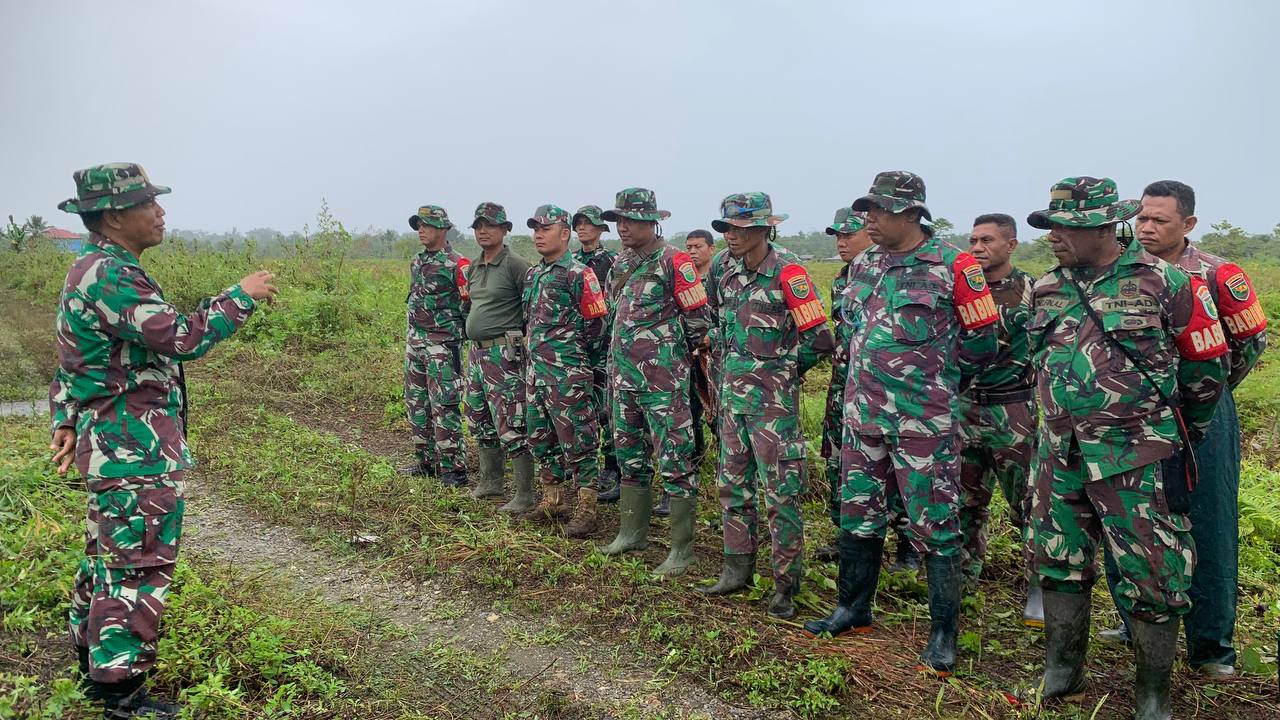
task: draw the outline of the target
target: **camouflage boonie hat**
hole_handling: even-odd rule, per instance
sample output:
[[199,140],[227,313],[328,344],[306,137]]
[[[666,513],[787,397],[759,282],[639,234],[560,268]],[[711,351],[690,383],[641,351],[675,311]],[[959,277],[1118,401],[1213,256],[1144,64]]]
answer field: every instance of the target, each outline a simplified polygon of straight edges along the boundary
[[1139,200],[1120,200],[1116,184],[1111,178],[1098,178],[1081,176],[1065,178],[1051,187],[1049,208],[1031,213],[1027,219],[1028,225],[1041,230],[1050,229],[1054,224],[1081,228],[1096,227],[1126,220],[1137,214],[1142,206]]
[[628,188],[617,192],[615,200],[615,208],[601,212],[601,218],[606,221],[616,222],[621,218],[655,222],[670,218],[670,212],[656,208],[656,194],[651,190],[643,188]]
[[527,219],[526,224],[528,228],[533,229],[540,227],[557,223],[563,223],[568,227],[570,223],[570,216],[568,212],[558,206],[550,204],[540,205],[536,210],[533,217]]
[[473,222],[470,227],[474,230],[479,222],[483,220],[495,225],[504,226],[509,231],[513,228],[513,224],[508,220],[504,207],[498,203],[490,202],[482,202],[475,209]]
[[895,215],[911,208],[922,208],[924,218],[932,220],[931,214],[926,205],[926,194],[924,181],[917,175],[907,171],[887,171],[877,174],[867,194],[852,203],[852,210],[862,212],[869,210],[873,204]]
[[410,217],[408,221],[411,228],[416,231],[420,223],[424,223],[432,227],[447,229],[454,227],[452,223],[449,219],[446,210],[440,206],[432,205],[425,205],[420,207],[415,215]]
[[855,212],[851,207],[844,207],[837,210],[833,222],[826,229],[827,235],[846,234],[851,234],[861,231],[865,226],[865,217],[863,213]]
[[143,168],[135,163],[109,163],[94,166],[74,172],[73,177],[77,191],[77,197],[65,200],[58,205],[60,210],[77,214],[109,210],[120,210],[146,202],[161,194],[171,193],[170,187],[153,185]]
[[586,219],[590,224],[604,228],[606,233],[610,230],[606,222],[601,218],[602,210],[599,206],[593,205],[588,205],[579,208],[572,217],[571,226],[576,227],[580,219]]
[[763,192],[749,192],[730,195],[721,201],[721,219],[712,220],[712,227],[718,232],[724,233],[731,227],[743,228],[757,226],[773,227],[788,219],[788,214],[774,214],[770,196]]

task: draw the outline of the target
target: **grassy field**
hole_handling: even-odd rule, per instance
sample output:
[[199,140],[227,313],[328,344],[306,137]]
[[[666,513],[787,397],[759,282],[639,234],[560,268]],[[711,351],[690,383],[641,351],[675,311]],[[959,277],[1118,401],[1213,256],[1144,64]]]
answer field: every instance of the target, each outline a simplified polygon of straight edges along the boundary
[[[650,534],[658,543],[640,558],[610,558],[545,528],[500,518],[489,504],[427,482],[398,477],[391,468],[409,451],[400,383],[406,263],[349,259],[303,247],[290,256],[262,260],[242,251],[215,253],[171,244],[148,253],[146,263],[173,302],[188,308],[262,264],[277,272],[283,293],[212,357],[191,367],[192,437],[201,463],[197,481],[261,521],[295,529],[323,548],[345,548],[346,560],[409,583],[434,582],[482,595],[497,608],[553,619],[563,631],[541,642],[621,647],[651,669],[743,704],[797,717],[1092,717],[1121,717],[1129,701],[1129,654],[1102,645],[1093,649],[1094,683],[1086,705],[1044,711],[1009,699],[1034,683],[1043,654],[1040,636],[1021,628],[1016,541],[997,499],[989,565],[978,591],[965,600],[961,673],[944,683],[911,670],[928,621],[923,584],[913,577],[885,575],[877,603],[884,632],[852,642],[813,642],[799,637],[796,623],[767,621],[760,602],[772,591],[767,572],[745,596],[709,601],[691,589],[718,569],[720,517],[713,501],[700,503],[697,562],[690,577],[671,583],[646,573],[665,553],[661,521]],[[378,623],[360,609],[329,606],[244,577],[219,565],[191,559],[184,566],[161,660],[160,686],[211,718],[466,717],[463,706],[431,698],[424,714],[422,659],[395,646],[397,628]],[[40,421],[0,422],[0,516],[4,522],[0,542],[0,717],[57,717],[76,702],[60,634],[60,614],[78,543],[79,490],[51,475],[44,464]],[[1201,685],[1179,676],[1179,717],[1275,717],[1275,629],[1279,621],[1280,461],[1276,454],[1280,366],[1265,362],[1237,392],[1248,440],[1242,489],[1241,678]],[[69,256],[37,252],[0,269],[0,318],[16,330],[0,335],[0,390],[9,400],[40,396],[47,386],[53,306]],[[801,421],[813,453],[805,516],[811,549],[830,537],[816,452],[828,372],[822,365],[807,378]],[[482,682],[477,660],[445,645],[426,667],[462,695],[501,696],[514,683]],[[825,613],[831,605],[835,568],[809,561],[801,617]],[[591,708],[544,703],[490,709],[493,717],[596,717]],[[1273,321],[1280,317],[1279,267],[1250,268]],[[838,264],[818,262],[810,269],[825,298]],[[1096,627],[1116,621],[1100,590],[1094,606]],[[702,497],[715,498],[711,461],[701,469]],[[379,543],[352,552],[345,540],[355,535],[377,536]],[[598,541],[611,537],[617,514],[608,509]],[[582,672],[608,675],[609,668],[584,667]]]

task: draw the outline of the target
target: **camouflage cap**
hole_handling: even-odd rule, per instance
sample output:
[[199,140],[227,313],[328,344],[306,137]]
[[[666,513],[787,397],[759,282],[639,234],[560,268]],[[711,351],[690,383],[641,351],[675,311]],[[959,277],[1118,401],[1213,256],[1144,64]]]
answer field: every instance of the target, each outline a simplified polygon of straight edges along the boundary
[[712,221],[712,227],[718,232],[725,233],[730,227],[775,226],[788,218],[788,214],[774,214],[770,196],[763,192],[748,192],[729,195],[721,201],[721,219]]
[[601,212],[601,218],[606,221],[615,222],[622,218],[636,220],[656,222],[669,218],[671,213],[657,208],[655,193],[651,190],[643,188],[628,188],[617,192],[615,200],[615,208]]
[[891,213],[896,214],[912,208],[922,208],[924,218],[932,220],[931,214],[926,205],[926,193],[924,181],[916,174],[906,171],[886,171],[877,174],[867,194],[852,203],[852,210],[862,212],[869,210],[873,204]]
[[482,202],[475,209],[473,222],[470,227],[474,230],[479,222],[483,220],[495,225],[504,226],[509,231],[513,228],[513,224],[508,220],[504,207],[498,203],[490,202]]
[[856,233],[865,227],[865,214],[854,210],[850,207],[842,207],[836,211],[833,223],[826,228],[827,235]]
[[453,223],[449,220],[447,212],[444,208],[436,205],[425,205],[420,207],[415,215],[410,217],[408,221],[411,229],[417,230],[420,223],[424,223],[430,226],[443,229],[448,229],[453,227]]
[[1082,176],[1065,178],[1051,187],[1049,208],[1031,213],[1027,219],[1028,225],[1041,230],[1048,230],[1055,224],[1070,227],[1095,227],[1115,223],[1132,217],[1139,212],[1141,205],[1140,200],[1120,200],[1116,184],[1111,178],[1098,178]]
[[121,210],[150,200],[159,195],[171,192],[170,187],[153,185],[143,168],[135,163],[108,163],[79,170],[73,173],[73,179],[76,185],[77,197],[63,201],[58,206],[61,210],[76,214],[109,210]]
[[570,223],[570,216],[568,212],[558,206],[550,204],[545,204],[538,207],[535,211],[534,216],[528,219],[526,223],[528,228],[533,229],[540,227],[557,223],[563,223],[568,227]]
[[605,228],[605,232],[609,232],[609,227],[602,218],[602,210],[599,206],[593,205],[588,205],[579,208],[573,215],[571,225],[576,227],[580,218],[586,219],[590,224]]

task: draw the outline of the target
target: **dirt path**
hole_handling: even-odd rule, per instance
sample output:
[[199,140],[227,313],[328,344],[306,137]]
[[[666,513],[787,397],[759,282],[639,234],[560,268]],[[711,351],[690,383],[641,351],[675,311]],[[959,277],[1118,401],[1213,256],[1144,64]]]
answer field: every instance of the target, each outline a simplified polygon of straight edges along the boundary
[[422,647],[442,642],[479,655],[501,657],[511,675],[539,690],[563,695],[566,700],[582,702],[601,711],[603,717],[619,717],[638,709],[674,717],[747,718],[776,717],[780,714],[730,705],[701,687],[658,675],[639,664],[627,648],[603,638],[580,638],[546,619],[508,614],[474,593],[433,580],[416,586],[382,576],[361,566],[359,559],[339,557],[310,544],[291,529],[259,521],[199,483],[197,476],[190,485],[185,549],[249,572],[269,572],[297,591],[313,593],[332,604],[357,604],[405,628],[411,641]]

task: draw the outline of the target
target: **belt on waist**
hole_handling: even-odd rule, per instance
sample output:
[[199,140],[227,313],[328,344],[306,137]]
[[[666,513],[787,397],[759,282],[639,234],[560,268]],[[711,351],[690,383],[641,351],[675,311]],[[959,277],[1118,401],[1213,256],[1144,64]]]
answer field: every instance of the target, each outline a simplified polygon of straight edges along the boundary
[[980,405],[995,405],[1031,401],[1034,397],[1034,388],[1027,387],[1008,389],[984,390],[972,389],[967,393],[973,402]]
[[521,346],[525,343],[522,335],[501,335],[487,340],[477,340],[473,341],[476,347],[482,349],[486,349],[498,346],[512,345]]

